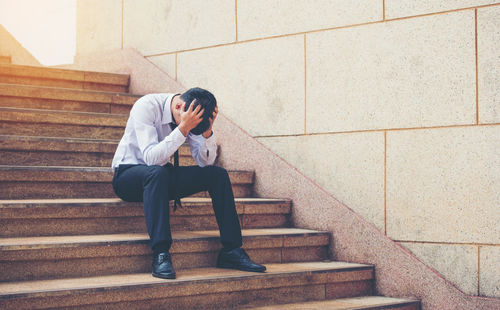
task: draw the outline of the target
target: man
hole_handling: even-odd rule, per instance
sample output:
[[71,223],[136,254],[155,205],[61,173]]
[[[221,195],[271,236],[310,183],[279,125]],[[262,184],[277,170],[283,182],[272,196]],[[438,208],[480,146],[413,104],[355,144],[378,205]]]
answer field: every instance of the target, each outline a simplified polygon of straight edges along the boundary
[[[182,94],[152,94],[141,97],[132,108],[126,125],[125,132],[117,148],[112,164],[114,170],[113,187],[116,194],[123,200],[136,202],[143,201],[147,226],[153,251],[152,276],[173,280],[176,276],[169,252],[172,242],[169,214],[169,200],[175,200],[174,211],[180,198],[188,196],[198,192],[207,190],[212,198],[212,203],[220,233],[220,240],[223,246],[217,260],[217,267],[259,272],[264,272],[266,267],[253,262],[241,247],[242,241],[240,223],[236,212],[233,193],[227,172],[224,168],[213,166],[216,156],[216,142],[212,127],[218,112],[215,98],[209,91],[199,88],[192,88]],[[178,167],[170,165],[170,158],[183,143],[188,143],[193,157],[199,166]]]

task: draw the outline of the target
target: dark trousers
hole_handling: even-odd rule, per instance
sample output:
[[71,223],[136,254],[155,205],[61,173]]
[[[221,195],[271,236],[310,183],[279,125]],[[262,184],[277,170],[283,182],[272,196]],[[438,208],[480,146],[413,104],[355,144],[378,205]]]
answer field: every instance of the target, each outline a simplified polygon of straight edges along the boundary
[[226,248],[234,248],[242,246],[241,228],[236,210],[232,188],[227,171],[223,168],[212,166],[201,167],[197,166],[183,166],[174,168],[170,163],[164,166],[130,165],[120,165],[115,171],[113,182],[114,191],[121,199],[131,202],[144,202],[144,207],[146,223],[153,251],[168,251],[172,243],[172,239],[169,218],[170,214],[169,201],[175,199],[175,192],[181,198],[203,191],[207,190],[212,198],[212,203],[219,229],[221,243]]

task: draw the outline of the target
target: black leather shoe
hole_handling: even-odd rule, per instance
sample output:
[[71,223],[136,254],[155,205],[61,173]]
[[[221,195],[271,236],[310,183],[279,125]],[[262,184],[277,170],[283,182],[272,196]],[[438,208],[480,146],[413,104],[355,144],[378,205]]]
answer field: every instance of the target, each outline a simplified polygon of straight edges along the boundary
[[236,269],[238,270],[254,272],[266,272],[266,267],[262,265],[256,263],[251,260],[246,252],[241,248],[236,248],[229,251],[222,249],[219,254],[217,261],[217,267],[220,268]]
[[152,265],[152,276],[165,279],[176,279],[176,274],[171,261],[171,255],[167,252],[161,252],[154,255]]

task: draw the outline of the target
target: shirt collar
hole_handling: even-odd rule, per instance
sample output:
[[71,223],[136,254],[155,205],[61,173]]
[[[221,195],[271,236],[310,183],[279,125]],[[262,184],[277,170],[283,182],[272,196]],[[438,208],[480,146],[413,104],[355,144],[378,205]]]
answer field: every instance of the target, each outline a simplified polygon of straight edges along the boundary
[[175,93],[168,96],[164,102],[163,107],[162,124],[164,124],[175,123],[172,115],[171,108],[171,104],[173,99],[176,95],[180,95],[179,93]]

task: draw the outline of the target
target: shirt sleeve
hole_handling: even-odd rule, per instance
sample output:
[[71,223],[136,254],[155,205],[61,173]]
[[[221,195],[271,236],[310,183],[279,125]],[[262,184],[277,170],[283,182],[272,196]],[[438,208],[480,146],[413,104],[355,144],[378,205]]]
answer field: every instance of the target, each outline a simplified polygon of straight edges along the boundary
[[155,122],[159,122],[161,118],[153,109],[148,109],[148,104],[141,104],[135,110],[133,116],[133,124],[137,139],[138,146],[143,156],[144,162],[148,165],[164,165],[169,162],[170,158],[179,147],[184,143],[186,139],[179,129],[175,128],[172,132],[161,141],[159,141],[158,134],[155,126]]
[[215,133],[212,131],[212,135],[208,138],[203,137],[202,135],[198,135],[188,134],[187,142],[190,146],[192,156],[199,166],[202,167],[209,165],[212,165],[215,161],[217,154],[217,147]]

